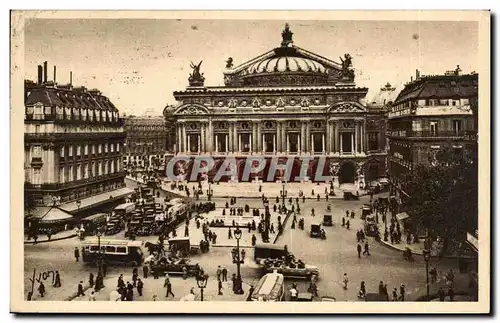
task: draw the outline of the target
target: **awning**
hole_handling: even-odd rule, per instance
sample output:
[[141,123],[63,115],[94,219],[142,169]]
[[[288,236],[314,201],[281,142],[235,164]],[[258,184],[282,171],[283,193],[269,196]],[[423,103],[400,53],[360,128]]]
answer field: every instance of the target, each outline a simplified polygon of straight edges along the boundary
[[397,220],[400,221],[404,220],[410,217],[406,212],[401,212],[403,213],[398,213],[396,216]]
[[478,239],[473,235],[469,233],[467,233],[467,241],[476,252],[478,252]]
[[119,189],[103,193],[86,198],[80,200],[81,203],[79,208],[75,201],[63,204],[59,208],[67,212],[72,212],[79,211],[115,200],[122,198],[134,192],[135,190],[125,187]]
[[37,220],[41,224],[50,224],[68,222],[73,220],[73,216],[70,214],[62,210],[57,207],[38,207],[33,210],[32,215],[33,215],[29,220]]

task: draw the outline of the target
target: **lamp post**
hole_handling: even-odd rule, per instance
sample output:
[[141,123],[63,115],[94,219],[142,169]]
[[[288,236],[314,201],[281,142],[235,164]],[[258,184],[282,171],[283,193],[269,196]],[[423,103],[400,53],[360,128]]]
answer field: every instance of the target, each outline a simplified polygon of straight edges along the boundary
[[285,190],[285,183],[283,180],[282,187],[282,204],[283,210],[284,210],[286,203],[285,204],[285,199],[287,195],[287,192]]
[[244,292],[242,288],[242,282],[240,270],[241,260],[240,253],[239,240],[240,240],[242,236],[242,232],[238,226],[234,232],[234,235],[237,241],[237,260],[236,258],[237,266],[237,275],[235,283],[234,292],[236,294],[242,295]]
[[97,262],[98,268],[98,272],[101,276],[102,274],[102,258],[101,245],[102,227],[99,227],[96,235],[98,239],[98,258]]
[[76,203],[78,210],[80,209],[81,205],[82,201],[81,203],[81,200],[77,200]]
[[431,256],[430,251],[429,249],[424,249],[423,252],[424,259],[426,264],[425,268],[426,272],[426,300],[429,301],[430,301],[430,296],[429,275],[429,267],[428,269],[430,257]]
[[196,278],[197,284],[200,289],[201,301],[205,300],[204,299],[203,294],[204,287],[205,289],[208,281],[208,277],[210,277],[206,274],[202,275],[197,275]]

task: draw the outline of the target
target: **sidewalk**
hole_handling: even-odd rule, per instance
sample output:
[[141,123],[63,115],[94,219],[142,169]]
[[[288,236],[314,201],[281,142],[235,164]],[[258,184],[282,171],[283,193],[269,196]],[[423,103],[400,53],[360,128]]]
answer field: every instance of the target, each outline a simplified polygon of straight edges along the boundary
[[[58,233],[51,235],[51,239],[49,241],[48,236],[40,234],[37,240],[36,244],[47,242],[55,241],[74,238],[77,236],[74,230],[68,230],[66,231],[58,232]],[[25,233],[24,238],[24,244],[35,244],[34,240],[32,239],[28,240],[28,237]]]
[[[185,280],[180,277],[171,276],[170,279],[172,286],[172,291],[175,296],[165,297],[166,289],[164,286],[165,276],[155,280],[151,275],[146,279],[140,277],[144,284],[143,296],[139,296],[136,288],[134,288],[134,301],[153,301],[153,295],[157,295],[157,301],[180,301],[182,298],[190,293],[192,287],[195,294],[195,301],[201,301],[200,290],[197,285],[195,278],[191,277]],[[207,285],[203,292],[204,296],[204,301],[245,301],[247,297],[250,286],[243,281],[243,289],[245,293],[241,295],[234,294],[232,290],[232,283],[229,276],[227,282],[223,282],[223,287],[222,291],[223,295],[218,295],[218,283],[215,277],[209,277]],[[118,275],[104,280],[105,287],[96,294],[96,301],[110,301],[109,296],[112,291],[116,290]],[[87,301],[90,294],[90,290],[83,296],[73,299],[75,301]],[[125,284],[129,281],[132,283],[131,277],[124,275]]]
[[[236,183],[230,182],[221,182],[209,185],[213,192],[212,198],[225,198],[232,197],[252,199],[255,198],[261,198],[263,193],[267,197],[273,198],[280,195],[284,185],[280,182],[266,182],[262,183],[252,182],[240,182]],[[299,197],[299,192],[301,189],[307,199],[317,199],[317,194],[320,195],[321,200],[325,200],[325,188],[330,189],[329,184],[323,183],[301,182],[289,182],[284,184],[288,199]],[[177,189],[172,190],[170,187],[170,182],[163,182],[162,189],[179,195],[186,196],[186,191],[181,191]],[[329,199],[343,199],[343,191],[337,184],[334,188],[335,196],[329,196]],[[206,199],[206,193],[208,189],[208,182],[201,182],[203,193],[199,199]],[[193,197],[192,190],[193,186],[198,187],[198,182],[183,182],[191,191],[190,197]],[[360,197],[368,193],[361,189],[358,189]],[[259,191],[259,186],[262,189]],[[314,195],[312,194],[314,190]]]

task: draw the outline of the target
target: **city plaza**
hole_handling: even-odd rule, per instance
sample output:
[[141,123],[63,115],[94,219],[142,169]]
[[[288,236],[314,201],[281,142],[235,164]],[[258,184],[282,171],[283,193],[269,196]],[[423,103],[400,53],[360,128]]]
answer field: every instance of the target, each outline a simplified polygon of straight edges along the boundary
[[[217,241],[208,252],[191,256],[190,261],[201,265],[208,277],[204,300],[246,301],[251,286],[255,286],[262,275],[252,263],[252,234],[262,243],[261,236],[253,230],[247,230],[246,224],[260,219],[250,214],[255,209],[264,212],[263,196],[268,199],[271,221],[276,228],[279,215],[283,224],[283,234],[271,234],[269,242],[284,246],[299,259],[319,268],[320,274],[317,280],[318,297],[332,297],[339,301],[358,301],[359,286],[363,280],[369,293],[378,293],[379,283],[387,284],[389,295],[396,287],[398,294],[403,283],[406,300],[418,300],[426,296],[426,278],[422,244],[391,243],[382,239],[367,238],[371,255],[358,257],[356,231],[363,228],[361,208],[380,197],[389,197],[388,189],[378,194],[370,194],[369,187],[382,184],[387,175],[386,123],[384,106],[366,103],[365,97],[368,89],[355,86],[351,55],[344,54],[339,63],[294,45],[290,27],[285,25],[280,46],[237,66],[228,60],[224,74],[225,85],[220,87],[206,87],[200,64],[191,64],[193,71],[189,78],[189,85],[185,90],[173,92],[178,104],[164,109],[164,117],[175,126],[174,154],[165,156],[165,162],[182,157],[174,166],[175,178],[160,176],[161,184],[156,190],[156,202],[161,204],[173,197],[181,197],[188,203],[215,202],[215,209],[203,215],[202,223],[221,218],[230,228],[233,220],[242,226],[241,240],[228,236],[228,227],[210,229],[217,233]],[[25,294],[34,291],[32,300],[51,300],[86,301],[91,292],[88,282],[90,272],[96,275],[97,267],[74,260],[73,250],[81,244],[73,230],[65,230],[49,238],[41,235],[36,243],[25,238]],[[142,266],[138,274],[144,282],[144,296],[139,296],[134,291],[134,299],[148,301],[180,300],[194,290],[196,300],[200,299],[196,278],[170,277],[175,296],[165,298],[164,279],[142,278]],[[451,268],[455,272],[454,288],[458,299],[468,292],[469,275],[457,271],[457,258],[431,257],[428,265],[438,270],[438,280],[430,284],[430,293],[434,296],[440,287],[446,287],[446,276]],[[246,251],[247,261],[241,265],[243,294],[235,294],[231,289],[231,280],[223,283],[222,296],[218,293],[216,273],[219,266],[225,267],[231,276],[238,268],[232,261],[231,250],[238,245]],[[270,160],[275,157],[292,158],[290,173],[295,177],[301,172],[303,156],[313,161],[306,169],[307,176],[298,182],[283,180],[283,172],[272,172]],[[125,281],[131,281],[132,267],[110,266],[103,287],[95,296],[97,300],[109,300],[109,294],[115,290],[117,277],[123,273]],[[36,274],[57,271],[61,274],[62,287],[54,287],[46,280],[46,292],[43,298],[36,291],[38,284],[31,284],[30,279]],[[209,156],[215,161],[212,169],[188,182],[197,156]],[[305,220],[304,230],[299,229],[287,215],[274,211],[274,205],[301,206],[296,216]],[[321,223],[325,214],[332,214],[333,227],[324,227],[327,239],[312,239],[309,233],[312,224]],[[245,162],[252,157],[265,158],[266,166],[244,181],[243,174]],[[214,181],[215,174],[229,156],[237,161],[234,174]],[[193,217],[187,228],[190,244],[197,244],[204,236]],[[306,280],[286,279],[285,295],[295,282],[299,291],[306,291],[310,282]],[[144,179],[130,174],[124,180],[130,193]],[[172,182],[181,183],[192,193],[199,184],[203,193],[197,197],[171,186]],[[251,209],[242,216],[229,216],[230,207],[247,208]],[[346,212],[355,212],[348,229],[340,224]],[[416,261],[406,261],[403,256],[404,248],[411,248]],[[86,296],[76,297],[77,285],[82,280]],[[158,235],[135,238],[145,242],[158,242]],[[184,236],[186,226],[183,222],[175,229],[178,237]],[[123,176],[119,165],[108,170],[118,175]],[[382,234],[387,226],[377,217],[379,230]],[[104,238],[126,239],[123,232]],[[328,179],[320,182],[313,176],[318,172]],[[349,277],[348,289],[343,288],[344,273]],[[345,201],[343,193],[350,193],[355,199]],[[227,208],[231,198],[236,198],[236,203]],[[119,145],[109,153],[119,152]],[[321,158],[327,161],[319,168]],[[95,173],[100,174],[100,167],[96,166]]]

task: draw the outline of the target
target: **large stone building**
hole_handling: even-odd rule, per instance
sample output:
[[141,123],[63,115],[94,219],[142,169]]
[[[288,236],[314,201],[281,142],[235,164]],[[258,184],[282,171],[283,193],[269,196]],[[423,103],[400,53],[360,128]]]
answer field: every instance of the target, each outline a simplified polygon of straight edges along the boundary
[[107,97],[97,90],[88,90],[84,87],[75,87],[71,84],[56,84],[56,69],[54,65],[54,81],[47,81],[47,61],[43,67],[38,65],[38,82],[25,81],[25,132],[24,136],[25,199],[36,205],[58,205],[64,210],[70,212],[81,211],[119,199],[129,192],[124,183],[125,174],[121,165],[121,154],[125,137],[123,130],[123,121],[120,117],[118,110]]
[[[299,173],[301,165],[300,156],[310,156],[314,158],[308,169],[308,174],[313,181],[318,165],[318,157],[323,156],[328,160],[321,172],[326,176],[338,173],[340,182],[354,182],[357,177],[366,175],[370,181],[385,173],[385,148],[382,142],[385,130],[384,111],[376,107],[372,109],[364,101],[368,89],[356,86],[354,72],[351,67],[353,59],[346,53],[339,63],[294,45],[290,29],[287,24],[282,33],[282,45],[238,66],[233,66],[233,60],[229,57],[224,74],[224,86],[205,86],[203,75],[200,71],[200,65],[191,64],[193,71],[189,78],[189,85],[185,90],[173,92],[178,105],[164,109],[166,120],[173,120],[176,126],[176,154],[184,156],[211,155],[217,160],[215,169],[207,175],[212,176],[226,156],[234,156],[238,162],[238,177],[240,177],[245,159],[249,156],[273,156],[296,157],[293,165],[292,178]],[[267,180],[267,168],[257,175],[261,179]]]
[[132,171],[153,169],[164,165],[165,155],[167,151],[167,143],[168,133],[164,117],[160,116],[144,115],[146,116],[128,116],[124,118],[125,124],[126,139],[123,159],[124,165],[128,171]]
[[438,151],[446,147],[454,149],[456,153],[461,153],[466,149],[474,149],[477,145],[477,124],[475,120],[473,104],[477,102],[478,90],[478,75],[474,73],[467,75],[460,75],[460,70],[458,66],[455,71],[448,72],[443,75],[420,76],[417,69],[416,79],[406,84],[404,88],[393,103],[388,119],[389,125],[388,129],[390,146],[389,158],[390,170],[390,178],[396,193],[405,192],[404,184],[416,164],[432,164]]

